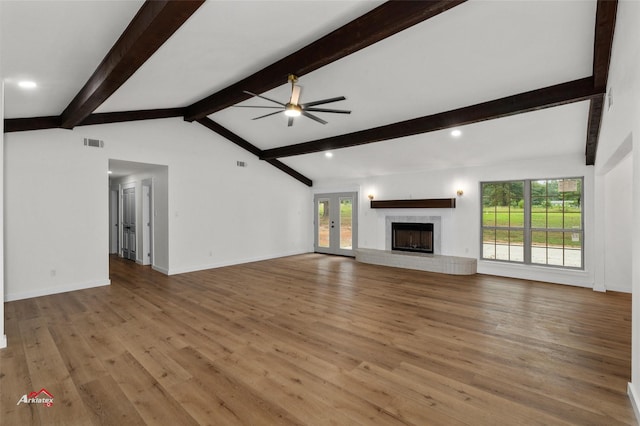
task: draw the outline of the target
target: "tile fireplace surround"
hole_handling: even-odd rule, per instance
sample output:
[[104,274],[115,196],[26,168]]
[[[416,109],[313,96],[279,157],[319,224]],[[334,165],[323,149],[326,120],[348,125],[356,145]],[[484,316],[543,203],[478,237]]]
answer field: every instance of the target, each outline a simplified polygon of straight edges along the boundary
[[[360,262],[395,267],[433,272],[456,275],[471,275],[477,273],[477,260],[473,258],[441,255],[442,227],[442,221],[440,216],[386,216],[385,221],[385,250],[367,249],[356,249],[356,260]],[[434,231],[434,254],[391,251],[391,226],[392,222],[401,223],[433,223]]]

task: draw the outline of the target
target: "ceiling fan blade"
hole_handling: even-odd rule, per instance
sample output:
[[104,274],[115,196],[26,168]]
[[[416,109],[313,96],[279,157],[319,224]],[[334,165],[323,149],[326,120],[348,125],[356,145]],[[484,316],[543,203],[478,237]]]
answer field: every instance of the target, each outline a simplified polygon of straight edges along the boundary
[[322,124],[327,124],[328,122],[316,116],[309,113],[304,110],[302,110],[302,115],[309,118]]
[[282,106],[285,106],[285,104],[275,100],[265,97],[261,95],[257,94],[247,91],[243,91],[244,93],[270,101]]
[[278,111],[264,115],[257,117],[256,117],[251,120],[255,120],[263,118],[277,114],[278,114],[284,111],[285,110],[280,110],[282,111]]
[[300,94],[300,90],[301,90],[300,86],[294,85],[293,84],[292,92],[290,100],[290,103],[294,105],[298,105],[299,98]]
[[291,127],[293,125],[294,119],[293,117],[288,117],[288,127]]
[[282,107],[268,106],[258,106],[240,105],[233,105],[233,107],[246,108],[254,108],[273,109],[282,109]]
[[339,96],[341,97],[330,98],[322,100],[314,101],[302,104],[299,105],[302,107],[307,107],[324,104],[329,103],[346,100],[347,99],[343,96]]
[[329,109],[321,108],[305,108],[304,110],[308,111],[317,112],[335,113],[346,114],[350,114],[351,112],[352,111],[344,110]]

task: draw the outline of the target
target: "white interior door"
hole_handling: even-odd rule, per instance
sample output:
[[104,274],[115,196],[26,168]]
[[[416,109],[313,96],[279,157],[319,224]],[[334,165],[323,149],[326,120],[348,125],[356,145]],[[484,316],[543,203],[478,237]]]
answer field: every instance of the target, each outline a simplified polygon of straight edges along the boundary
[[110,189],[109,212],[109,227],[110,249],[110,254],[117,254],[119,251],[119,231],[118,233],[119,205],[118,200],[119,198],[117,189]]
[[142,188],[143,194],[142,210],[143,232],[143,265],[150,265],[152,262],[152,207],[152,200],[151,196],[152,188],[149,184],[143,184]]
[[135,187],[123,189],[123,198],[122,207],[123,211],[122,222],[122,256],[127,259],[136,261],[136,226],[135,203]]
[[355,249],[357,246],[357,206],[358,194],[355,192],[345,193],[316,194],[314,198],[314,225],[315,229],[314,248],[316,252],[349,256],[355,256]]

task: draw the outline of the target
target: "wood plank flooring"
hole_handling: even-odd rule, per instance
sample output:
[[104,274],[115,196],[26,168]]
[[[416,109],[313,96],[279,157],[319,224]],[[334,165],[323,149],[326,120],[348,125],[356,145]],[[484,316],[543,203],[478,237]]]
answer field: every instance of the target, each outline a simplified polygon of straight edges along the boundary
[[[636,425],[626,391],[630,375],[631,295],[481,275],[460,277],[361,264],[347,258],[308,254],[169,277],[119,258],[111,258],[111,286],[6,303],[7,349],[0,350],[0,425],[219,425],[324,424],[445,425]],[[54,396],[54,405],[17,404],[22,395],[45,388]]]

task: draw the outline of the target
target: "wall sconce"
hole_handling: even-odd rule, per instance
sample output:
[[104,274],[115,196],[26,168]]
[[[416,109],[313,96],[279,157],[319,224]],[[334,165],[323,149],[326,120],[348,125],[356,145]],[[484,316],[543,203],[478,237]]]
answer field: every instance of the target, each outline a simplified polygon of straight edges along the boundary
[[456,192],[459,197],[461,197],[464,193],[462,189],[458,189],[457,192]]
[[369,200],[373,200],[374,199],[374,195],[373,194],[369,194],[368,197]]

